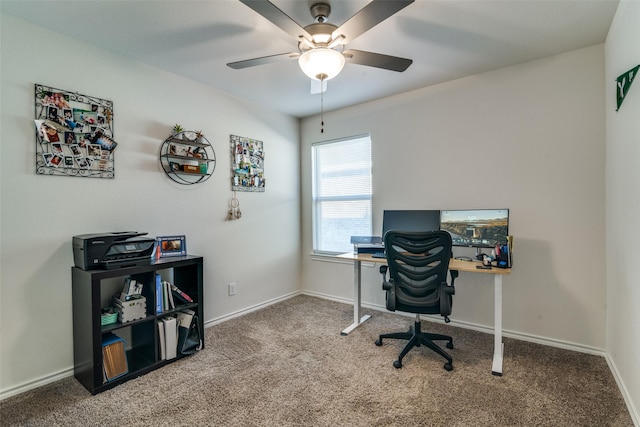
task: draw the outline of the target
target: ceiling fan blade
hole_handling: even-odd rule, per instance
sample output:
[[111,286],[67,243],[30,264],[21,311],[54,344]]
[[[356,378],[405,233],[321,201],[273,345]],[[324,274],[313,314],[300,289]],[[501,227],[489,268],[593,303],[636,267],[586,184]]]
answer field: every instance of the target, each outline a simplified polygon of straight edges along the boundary
[[300,54],[296,52],[292,53],[286,53],[267,56],[229,63],[226,65],[231,68],[236,69],[240,69],[273,63],[280,62],[286,60],[298,58]]
[[244,4],[286,32],[297,40],[302,36],[308,39],[312,38],[310,34],[302,27],[290,17],[268,0],[239,0]]
[[408,59],[370,52],[351,49],[343,52],[348,62],[368,66],[385,69],[393,71],[402,72],[406,70],[411,65],[413,61]]
[[413,0],[373,0],[331,34],[334,39],[342,34],[345,38],[345,43],[349,43],[359,36],[396,13],[415,1]]

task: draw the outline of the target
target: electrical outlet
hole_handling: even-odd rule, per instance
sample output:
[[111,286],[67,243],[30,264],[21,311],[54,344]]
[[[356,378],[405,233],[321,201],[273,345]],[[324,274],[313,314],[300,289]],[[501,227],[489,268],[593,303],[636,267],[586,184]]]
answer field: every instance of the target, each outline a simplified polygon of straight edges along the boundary
[[231,296],[235,295],[236,293],[236,283],[232,283],[228,285],[228,295]]

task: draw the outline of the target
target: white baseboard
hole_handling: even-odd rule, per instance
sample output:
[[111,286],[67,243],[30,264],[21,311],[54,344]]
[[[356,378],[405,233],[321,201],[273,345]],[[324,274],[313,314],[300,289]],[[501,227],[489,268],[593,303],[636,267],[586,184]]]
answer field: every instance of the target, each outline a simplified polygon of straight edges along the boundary
[[[602,356],[605,357],[605,350],[599,348],[587,346],[575,343],[527,334],[503,329],[502,336],[516,339],[574,351]],[[451,319],[450,325],[486,333],[493,335],[494,331],[492,326],[488,326],[462,321]],[[345,303],[351,305],[353,304],[353,300],[324,294],[315,292],[303,291],[301,294],[313,296],[324,299]],[[385,306],[363,302],[361,307],[383,312],[388,312]],[[435,315],[421,315],[422,320],[430,321],[438,323],[444,323],[443,317]],[[406,313],[398,311],[394,314],[414,318],[416,314]]]
[[[578,352],[600,356],[604,357],[613,375],[625,402],[635,426],[640,427],[640,415],[637,408],[635,408],[622,379],[614,363],[604,349],[584,345],[575,343],[513,331],[503,330],[503,336],[524,341],[555,347]],[[493,335],[493,328],[468,322],[458,321],[452,319],[449,325],[475,330]],[[313,292],[304,291],[301,293],[308,295],[324,299],[345,303],[352,305],[354,300]],[[383,312],[389,312],[384,306],[375,304],[363,303],[361,307]],[[421,315],[422,320],[444,323],[444,320],[438,316]],[[396,314],[413,318],[415,314],[400,312],[396,312]]]
[[[0,400],[2,400],[57,381],[74,375],[74,368],[72,367],[32,380],[23,383],[0,391]],[[205,327],[208,327],[262,308],[293,297],[301,293],[297,291],[244,309],[230,314],[209,320],[205,322]]]
[[629,396],[628,391],[622,379],[615,363],[606,353],[605,358],[624,399],[629,412],[633,422],[636,427],[640,427],[640,414],[639,410],[635,406],[632,400]]
[[0,400],[2,400],[28,391],[60,380],[70,376],[73,376],[74,370],[73,366],[54,373],[40,377],[0,391]]
[[[503,336],[569,350],[596,355],[604,357],[613,375],[626,403],[635,426],[640,426],[640,417],[638,412],[629,396],[625,386],[614,363],[607,354],[605,350],[564,341],[511,331],[503,330]],[[204,327],[209,327],[286,300],[298,295],[307,295],[342,303],[353,305],[353,300],[310,291],[296,291],[246,308],[238,311],[206,321]],[[0,400],[17,395],[73,375],[73,367],[65,369],[4,390],[0,391]],[[475,330],[493,335],[493,328],[472,323],[452,320],[450,325]],[[387,313],[386,307],[376,304],[362,303],[362,307]],[[436,316],[423,316],[423,320],[444,323],[442,319]],[[396,313],[408,317],[414,317],[414,314],[398,312]]]
[[205,322],[204,323],[205,328],[218,324],[231,319],[235,318],[266,307],[282,301],[284,301],[298,295],[303,293],[299,291],[295,291],[285,295],[242,309],[228,314],[211,319]]

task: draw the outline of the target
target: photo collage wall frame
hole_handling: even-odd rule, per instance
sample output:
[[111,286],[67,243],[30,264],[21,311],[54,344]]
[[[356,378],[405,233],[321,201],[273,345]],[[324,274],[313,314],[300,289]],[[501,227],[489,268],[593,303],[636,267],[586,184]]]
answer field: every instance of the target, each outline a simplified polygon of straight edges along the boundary
[[265,192],[264,164],[264,157],[263,142],[248,138],[234,135],[230,135],[231,156],[232,168],[232,191],[257,192]]
[[36,166],[36,174],[104,178],[114,178],[114,151],[117,145],[113,138],[113,105],[111,101],[36,84],[35,89]]

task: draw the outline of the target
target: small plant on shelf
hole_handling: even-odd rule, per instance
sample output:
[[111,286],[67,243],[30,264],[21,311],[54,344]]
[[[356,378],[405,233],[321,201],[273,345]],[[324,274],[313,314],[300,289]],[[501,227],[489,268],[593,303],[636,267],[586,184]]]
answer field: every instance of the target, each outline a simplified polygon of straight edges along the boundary
[[204,133],[200,130],[196,132],[196,142],[201,143],[203,142]]
[[178,139],[182,139],[183,134],[184,130],[181,125],[177,124],[175,124],[172,129],[173,129],[174,134],[174,138]]

